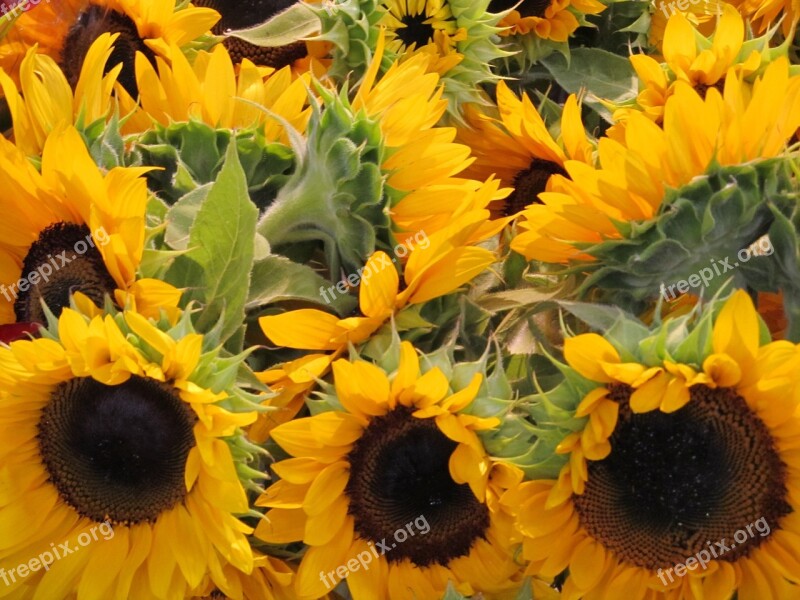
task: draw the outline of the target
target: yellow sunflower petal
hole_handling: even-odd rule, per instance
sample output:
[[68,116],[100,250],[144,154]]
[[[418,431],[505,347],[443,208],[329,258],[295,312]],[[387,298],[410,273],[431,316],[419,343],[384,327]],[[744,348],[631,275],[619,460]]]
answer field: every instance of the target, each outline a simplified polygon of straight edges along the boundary
[[565,339],[564,344],[564,355],[569,365],[585,377],[594,381],[607,383],[613,381],[602,368],[602,363],[620,363],[620,355],[613,346],[601,336],[593,333],[589,333]]
[[278,345],[293,348],[311,350],[334,350],[340,347],[340,343],[332,341],[344,332],[339,325],[339,319],[333,315],[314,309],[301,309],[277,315],[260,317],[259,325],[272,342]]
[[737,290],[726,302],[719,314],[713,328],[712,343],[714,352],[718,354],[725,354],[730,357],[745,371],[753,365],[758,351],[759,343],[759,322],[757,313],[748,294],[742,290]]

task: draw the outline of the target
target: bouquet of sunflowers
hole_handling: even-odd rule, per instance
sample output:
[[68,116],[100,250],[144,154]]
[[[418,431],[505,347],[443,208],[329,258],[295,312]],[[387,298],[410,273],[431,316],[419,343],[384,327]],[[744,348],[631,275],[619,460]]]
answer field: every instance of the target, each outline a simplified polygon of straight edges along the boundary
[[0,0],[0,600],[550,600],[800,600],[800,3],[790,0]]

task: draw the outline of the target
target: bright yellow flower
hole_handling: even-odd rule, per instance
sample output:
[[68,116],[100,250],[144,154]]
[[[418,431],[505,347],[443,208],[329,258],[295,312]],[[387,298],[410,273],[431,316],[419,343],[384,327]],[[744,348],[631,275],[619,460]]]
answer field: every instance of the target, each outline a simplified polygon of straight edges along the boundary
[[[401,343],[398,370],[390,378],[381,368],[363,361],[338,360],[333,364],[336,399],[341,408],[283,424],[272,431],[272,438],[293,457],[272,465],[280,478],[256,503],[270,508],[255,535],[273,544],[302,540],[310,546],[300,565],[295,587],[298,599],[323,597],[342,577],[337,567],[359,557],[373,564],[350,572],[346,581],[355,600],[441,597],[450,580],[462,594],[491,593],[517,588],[519,567],[514,563],[506,515],[500,509],[499,497],[505,490],[518,484],[523,474],[517,469],[489,458],[476,432],[490,429],[500,422],[495,418],[480,418],[463,412],[473,403],[483,381],[477,373],[465,387],[454,392],[441,369],[435,367],[423,373],[418,355],[409,342]],[[386,539],[391,545],[383,556],[376,547]]]
[[19,89],[10,76],[0,69],[0,83],[12,117],[15,143],[29,156],[40,156],[48,135],[58,126],[75,124],[80,116],[87,125],[109,114],[113,86],[121,68],[119,64],[104,75],[105,67],[112,53],[112,45],[117,35],[103,34],[93,43],[86,56],[74,93],[61,69],[51,57],[37,52],[38,46],[33,46],[28,50],[20,65],[19,74],[20,85]]
[[800,17],[800,2],[796,0],[732,0],[742,15],[752,22],[755,30],[761,33],[766,32],[768,28],[775,25],[782,19],[782,32],[787,37],[794,32]]
[[[240,437],[240,428],[255,420],[254,412],[233,413],[218,402],[228,399],[228,391],[210,389],[208,376],[199,375],[215,359],[203,350],[203,337],[194,333],[168,335],[139,314],[131,312],[87,318],[71,309],[64,309],[58,323],[58,337],[14,342],[0,351],[0,421],[3,494],[0,498],[0,521],[3,531],[0,559],[4,565],[26,564],[33,557],[49,554],[50,566],[9,581],[7,593],[16,598],[80,599],[133,598],[173,599],[187,597],[192,590],[209,580],[238,600],[244,599],[227,578],[228,569],[250,574],[255,563],[246,535],[253,531],[235,516],[249,511],[247,495],[239,478],[230,444]],[[53,552],[60,542],[73,553],[54,558]]]
[[0,231],[0,281],[3,285],[0,300],[0,323],[27,322],[46,322],[40,303],[43,299],[55,315],[68,304],[71,289],[80,291],[101,307],[106,293],[122,306],[131,301],[145,314],[155,317],[163,307],[175,318],[180,292],[166,283],[150,279],[137,279],[137,272],[143,255],[145,231],[145,213],[148,197],[143,168],[115,168],[105,174],[96,166],[77,131],[72,127],[52,132],[44,145],[41,174],[34,168],[21,151],[8,141],[0,138],[0,172],[6,184],[0,191],[0,199],[5,209]]
[[387,148],[386,156],[381,166],[385,173],[391,204],[390,214],[397,229],[396,238],[401,243],[406,236],[403,232],[424,232],[429,236],[442,229],[467,212],[484,209],[493,201],[503,198],[509,191],[499,189],[499,183],[494,179],[478,180],[466,178],[464,172],[471,162],[469,147],[455,142],[456,128],[437,126],[448,105],[443,98],[442,78],[430,70],[430,57],[424,54],[415,55],[401,62],[396,62],[378,79],[385,38],[380,34],[375,56],[354,98],[353,107],[378,120]]
[[600,169],[593,169],[578,161],[565,161],[565,168],[571,179],[560,178],[561,191],[540,193],[543,204],[530,206],[523,213],[525,220],[519,223],[520,233],[512,242],[512,248],[527,258],[563,264],[575,259],[592,260],[591,256],[581,251],[582,247],[621,236],[614,223],[647,220],[658,214],[667,187],[680,188],[715,165],[734,165],[781,155],[800,125],[800,77],[790,77],[788,60],[780,58],[768,66],[762,76],[751,87],[729,70],[723,95],[711,87],[703,100],[686,81],[676,82],[673,94],[666,101],[663,128],[642,113],[632,112],[626,124],[622,143],[610,138],[600,139],[598,146]]
[[488,267],[494,260],[494,254],[488,250],[471,245],[497,232],[497,225],[492,230],[486,227],[487,211],[473,211],[453,223],[447,228],[427,238],[428,246],[420,245],[411,252],[404,269],[405,288],[401,291],[398,274],[391,258],[385,253],[380,251],[373,254],[359,275],[361,282],[359,294],[360,308],[363,316],[340,319],[332,314],[314,309],[295,310],[278,315],[261,317],[259,322],[266,335],[277,345],[298,349],[334,351],[345,349],[348,343],[358,344],[366,340],[395,314],[409,304],[419,304],[455,291]]
[[228,563],[222,567],[223,578],[215,580],[209,577],[208,582],[200,587],[203,600],[212,600],[222,594],[229,598],[235,598],[267,600],[295,600],[293,585],[295,573],[287,563],[280,559],[253,551],[253,569],[251,573],[244,573]]
[[140,109],[124,90],[120,90],[123,113],[135,113],[122,131],[130,133],[144,131],[152,127],[153,120],[165,126],[173,122],[187,121],[193,118],[217,128],[244,128],[263,125],[266,138],[270,141],[289,141],[284,127],[273,115],[281,117],[299,132],[305,131],[310,113],[308,106],[309,76],[294,79],[288,67],[278,71],[268,67],[257,67],[245,59],[236,71],[225,46],[219,45],[210,52],[199,52],[191,65],[176,46],[172,48],[172,64],[156,57],[158,72],[144,55],[139,53],[136,59],[136,75],[139,91]]
[[709,349],[699,349],[700,364],[680,365],[667,360],[656,366],[622,362],[618,350],[593,333],[572,338],[564,350],[568,364],[588,381],[576,416],[590,416],[583,430],[565,438],[557,451],[571,455],[558,478],[526,481],[500,500],[517,516],[516,525],[524,536],[523,555],[530,563],[527,573],[552,578],[569,568],[562,595],[569,599],[626,597],[638,600],[695,600],[711,598],[792,598],[800,581],[794,557],[800,552],[800,520],[797,515],[800,468],[794,449],[800,440],[800,379],[800,347],[784,342],[763,343],[758,316],[746,292],[738,291],[725,303],[714,323]]
[[450,3],[446,0],[424,0],[417,2],[410,2],[398,0],[385,0],[383,4],[386,10],[378,25],[386,28],[387,48],[398,55],[411,54],[418,51],[423,52],[433,58],[431,66],[432,70],[443,75],[456,66],[464,59],[457,49],[457,42],[465,40],[467,36],[466,30],[458,27],[457,21],[453,14]]
[[514,188],[514,192],[502,202],[496,200],[493,209],[507,215],[514,215],[530,204],[537,202],[539,193],[551,189],[554,174],[566,175],[564,162],[573,159],[593,166],[593,148],[587,137],[580,115],[580,109],[575,95],[570,95],[565,103],[560,124],[561,134],[558,141],[553,138],[538,111],[525,92],[519,99],[502,80],[497,85],[497,108],[499,120],[471,108],[466,111],[468,127],[459,129],[459,140],[471,147],[475,162],[467,168],[464,174],[482,180],[494,175],[498,176],[502,185]]
[[511,9],[507,16],[500,22],[500,26],[508,28],[500,35],[520,35],[525,36],[532,33],[539,38],[551,40],[557,42],[566,42],[570,36],[580,25],[575,13],[579,16],[586,14],[597,14],[603,11],[606,7],[603,3],[596,0],[524,0],[515,7],[516,2],[504,0],[496,0],[489,5],[494,10],[502,10]]
[[[732,5],[723,3],[719,23],[709,41],[701,36],[687,18],[680,11],[671,16],[667,24],[663,46],[664,64],[660,63],[650,56],[643,54],[631,55],[630,60],[643,87],[637,98],[637,107],[617,109],[614,114],[614,120],[624,122],[632,111],[641,110],[658,124],[663,121],[665,101],[674,93],[676,81],[689,82],[703,97],[708,88],[715,87],[721,92],[728,71],[747,77],[762,68],[767,57],[750,45],[751,51],[742,50],[746,39],[743,19]],[[609,136],[621,139],[620,124],[610,130]]]
[[89,47],[102,33],[119,33],[118,52],[111,60],[110,68],[114,68],[121,59],[124,65],[119,81],[133,94],[133,64],[124,64],[123,56],[133,57],[137,50],[148,52],[150,56],[168,57],[170,45],[182,46],[205,33],[219,18],[219,13],[210,9],[187,6],[176,11],[176,0],[58,0],[40,4],[22,14],[16,21],[10,33],[0,44],[0,66],[15,80],[22,60],[31,46],[38,45],[40,52],[60,62],[70,84],[75,85]]

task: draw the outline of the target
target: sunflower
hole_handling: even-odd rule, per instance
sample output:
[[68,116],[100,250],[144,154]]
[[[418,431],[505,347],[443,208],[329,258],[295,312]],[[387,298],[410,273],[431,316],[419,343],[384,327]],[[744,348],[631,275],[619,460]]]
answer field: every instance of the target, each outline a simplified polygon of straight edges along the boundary
[[770,36],[766,35],[755,39],[747,40],[743,19],[731,4],[722,4],[718,25],[709,39],[700,34],[685,15],[679,12],[671,16],[667,23],[663,46],[664,64],[645,54],[631,55],[630,60],[639,77],[641,90],[636,99],[636,106],[619,108],[614,113],[614,120],[622,123],[612,127],[607,135],[621,140],[624,123],[631,111],[642,111],[657,123],[662,123],[665,102],[674,92],[676,81],[684,81],[693,86],[703,98],[712,86],[721,92],[728,72],[732,71],[752,82],[756,73],[761,73],[768,63],[786,52],[768,52]]
[[585,14],[598,14],[606,8],[604,4],[596,0],[523,0],[519,2],[515,0],[491,0],[490,9],[497,11],[507,11],[498,25],[505,28],[500,34],[504,36],[526,36],[533,35],[540,38],[564,43],[581,24]]
[[[427,71],[431,58],[422,54],[394,64],[379,78],[384,44],[380,34],[375,56],[351,103],[344,93],[335,94],[319,85],[317,89],[324,107],[314,105],[304,141],[290,138],[299,166],[288,178],[262,217],[257,229],[277,252],[313,251],[323,246],[325,264],[332,277],[356,272],[377,249],[387,250],[411,236],[429,236],[448,229],[454,220],[484,208],[493,200],[501,198],[510,191],[500,189],[497,180],[478,181],[458,176],[470,164],[469,148],[455,142],[455,128],[435,126],[446,107],[437,73]],[[485,222],[485,231],[497,233],[503,221]]]
[[500,190],[497,180],[487,177],[479,180],[469,179],[466,171],[472,161],[469,147],[456,142],[456,130],[451,127],[436,127],[447,105],[441,98],[445,91],[442,78],[430,71],[431,58],[423,55],[394,63],[378,80],[378,74],[384,50],[384,37],[380,33],[375,56],[358,89],[353,104],[353,110],[361,110],[378,121],[387,151],[381,167],[385,173],[393,223],[398,231],[397,241],[402,241],[403,233],[424,231],[429,235],[449,227],[452,222],[464,213],[487,208],[491,202],[502,199],[510,190]]
[[[773,165],[768,159],[782,156],[800,121],[800,77],[789,77],[788,60],[780,58],[768,66],[751,88],[732,72],[727,73],[723,95],[715,88],[710,88],[703,99],[686,81],[677,81],[673,94],[666,100],[663,127],[659,126],[641,112],[631,113],[624,131],[624,143],[604,137],[598,143],[600,169],[594,169],[579,161],[565,161],[565,169],[572,180],[560,179],[564,191],[539,194],[543,204],[530,206],[523,213],[526,219],[519,224],[521,231],[512,242],[512,248],[527,258],[556,263],[566,263],[572,260],[594,261],[593,252],[613,247],[613,241],[631,236],[630,228],[619,224],[642,224],[637,234],[647,241],[642,232],[664,233],[667,221],[656,227],[662,214],[665,219],[677,218],[667,208],[674,205],[683,194],[707,194],[705,201],[698,195],[698,202],[705,202],[734,176],[744,184],[746,172],[757,189],[743,201],[749,206],[763,206],[764,185],[757,173],[758,164]],[[743,238],[734,236],[732,230],[722,234],[725,247],[701,252],[705,267],[708,255],[722,257],[748,246],[765,232],[745,229],[754,214],[743,211]],[[673,265],[693,257],[690,248],[674,258]],[[665,235],[675,237],[680,232],[671,230]],[[627,269],[636,274],[640,267]],[[750,227],[764,225],[753,222]],[[662,270],[661,277],[670,275]]]
[[569,432],[555,449],[564,458],[555,478],[536,478],[509,492],[502,500],[516,515],[516,522],[525,537],[524,556],[531,561],[529,572],[554,577],[569,568],[562,594],[567,598],[591,598],[678,599],[723,598],[794,598],[800,578],[795,557],[800,553],[797,487],[800,482],[800,467],[794,449],[800,441],[797,370],[800,348],[788,342],[771,342],[746,292],[737,291],[718,312],[709,306],[697,319],[683,318],[667,321],[649,333],[639,324],[627,323],[624,340],[607,332],[605,337],[592,333],[569,338],[565,344],[565,383],[551,392],[545,404],[562,408]]
[[459,30],[449,2],[439,1],[408,2],[407,0],[386,0],[382,3],[386,11],[379,24],[387,29],[387,49],[391,52],[400,55],[424,48],[433,50],[432,55],[437,58],[431,68],[442,75],[460,63],[463,58],[456,50],[457,42],[466,39],[466,30]]
[[501,16],[487,11],[489,0],[414,0],[346,0],[318,11],[322,24],[322,32],[319,38],[331,42],[334,46],[329,74],[338,79],[346,78],[353,70],[359,77],[379,53],[377,45],[385,35],[386,41],[386,68],[394,61],[425,54],[429,59],[427,69],[440,74],[448,104],[448,117],[461,122],[461,107],[464,102],[483,102],[480,85],[497,79],[491,68],[491,62],[509,54],[497,44],[498,22]]
[[308,354],[298,359],[286,362],[257,373],[256,377],[270,389],[273,395],[262,403],[271,409],[258,416],[257,420],[247,431],[248,438],[256,443],[264,443],[270,436],[271,431],[276,427],[294,418],[304,406],[306,400],[315,387],[318,379],[322,378],[328,372],[331,362],[341,354],[335,351],[332,355],[322,354]]
[[16,77],[19,66],[29,47],[37,44],[40,52],[58,61],[72,86],[76,84],[89,48],[96,39],[105,33],[118,33],[119,37],[106,69],[111,69],[122,63],[123,67],[118,76],[119,83],[134,97],[137,91],[132,62],[137,52],[142,52],[152,61],[156,55],[168,57],[170,44],[181,46],[204,34],[220,17],[213,9],[185,6],[176,10],[176,0],[60,0],[37,5],[35,9],[25,12],[16,20],[13,28],[0,45],[0,64],[12,77]]
[[102,34],[92,45],[86,55],[74,93],[61,69],[51,57],[38,53],[38,46],[29,48],[21,63],[19,73],[20,85],[19,89],[11,77],[0,69],[0,83],[12,117],[14,142],[29,156],[40,156],[48,135],[60,124],[82,122],[87,125],[108,115],[114,83],[121,69],[120,64],[104,75],[106,64],[113,52],[112,46],[119,34]]
[[[300,39],[281,46],[260,46],[233,36],[225,36],[223,43],[235,64],[247,60],[259,66],[266,66],[279,70],[289,65],[296,74],[312,72],[319,77],[323,76],[329,61],[326,57],[330,46],[325,42],[308,39]],[[264,23],[300,2],[296,0],[248,0],[244,1],[224,0],[194,0],[193,5],[201,7],[208,7],[219,12],[222,18],[214,25],[212,32],[217,35],[223,35],[233,30],[247,29]],[[322,0],[306,0],[309,5],[319,5]]]
[[365,361],[337,360],[333,365],[335,392],[325,398],[325,407],[312,416],[284,424],[272,430],[272,438],[292,456],[271,466],[281,480],[270,486],[256,504],[271,507],[256,530],[256,536],[270,543],[304,542],[309,545],[298,570],[295,588],[298,598],[320,598],[345,579],[354,599],[440,598],[450,582],[462,593],[494,593],[520,586],[519,567],[513,557],[508,515],[499,510],[499,495],[520,483],[522,471],[488,456],[480,434],[501,424],[497,416],[479,417],[473,413],[485,398],[483,374],[461,374],[459,385],[438,366],[424,370],[412,344],[403,341],[393,354],[397,372],[389,377],[384,369]]
[[174,317],[181,292],[166,283],[150,279],[137,279],[137,270],[143,255],[147,193],[142,168],[115,168],[104,175],[93,162],[78,132],[70,127],[53,131],[44,144],[41,174],[32,166],[23,153],[4,138],[0,138],[0,172],[5,183],[0,193],[5,210],[0,232],[0,323],[29,322],[47,323],[42,301],[56,316],[62,308],[69,306],[71,291],[80,291],[99,306],[103,306],[105,296],[110,295],[121,307],[130,302],[144,314],[156,317],[163,308]]
[[[188,313],[174,328],[165,319],[155,323],[132,311],[88,317],[67,307],[43,339],[16,342],[0,349],[0,418],[4,489],[0,510],[3,533],[0,556],[4,565],[30,565],[30,572],[4,570],[11,595],[16,598],[44,597],[51,598],[184,598],[208,579],[227,590],[226,569],[232,568],[247,574],[254,569],[254,558],[246,537],[252,530],[235,516],[249,511],[245,487],[258,487],[238,473],[245,468],[242,457],[254,449],[242,438],[240,428],[256,419],[250,401],[235,385],[236,367],[244,357],[220,359],[208,340],[193,332]],[[39,557],[37,568],[30,557]]]
[[502,185],[514,188],[514,192],[501,202],[495,202],[493,208],[509,216],[515,215],[526,206],[538,201],[538,195],[551,187],[551,176],[555,174],[566,175],[564,164],[566,160],[576,160],[593,166],[593,148],[586,134],[575,95],[570,95],[565,103],[560,124],[561,143],[557,142],[549,132],[542,118],[525,92],[519,99],[509,89],[505,82],[501,81],[497,87],[497,108],[500,118],[496,120],[477,110],[466,110],[468,127],[459,130],[459,140],[469,145],[476,160],[463,174],[479,179],[484,179],[497,174]]
[[140,91],[138,103],[123,91],[119,92],[123,113],[132,114],[122,130],[127,133],[141,132],[151,128],[154,121],[164,126],[174,123],[197,119],[213,127],[230,129],[263,126],[266,139],[270,141],[287,140],[284,126],[263,109],[281,117],[297,131],[304,132],[311,111],[307,107],[309,78],[305,76],[293,80],[290,69],[286,67],[278,71],[268,67],[257,67],[247,59],[243,60],[237,72],[225,47],[219,44],[211,52],[199,51],[192,64],[173,46],[171,65],[160,58],[156,58],[158,72],[144,54],[138,53],[136,59],[136,80]]

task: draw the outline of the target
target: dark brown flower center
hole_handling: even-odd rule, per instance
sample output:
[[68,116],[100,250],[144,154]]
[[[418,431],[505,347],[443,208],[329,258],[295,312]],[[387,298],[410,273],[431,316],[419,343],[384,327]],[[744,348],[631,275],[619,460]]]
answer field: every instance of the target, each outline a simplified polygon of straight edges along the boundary
[[732,562],[747,555],[764,542],[779,525],[779,520],[791,511],[787,498],[785,466],[779,457],[768,429],[733,389],[695,385],[690,388],[691,401],[679,411],[667,414],[658,410],[635,415],[629,407],[630,387],[618,385],[612,387],[611,397],[620,404],[619,422],[610,440],[612,452],[605,460],[588,462],[589,476],[584,494],[573,497],[581,524],[596,539],[626,562],[648,569],[670,568],[703,550],[722,560]]
[[131,18],[122,13],[95,5],[91,5],[79,15],[77,21],[68,32],[63,46],[61,58],[62,68],[70,84],[74,88],[77,83],[85,58],[92,43],[104,33],[119,33],[110,57],[106,64],[104,74],[121,63],[123,67],[118,77],[119,84],[135,99],[138,95],[138,88],[135,76],[135,58],[137,51],[143,53],[153,64],[155,56],[153,52],[140,37],[135,23]]
[[[417,565],[446,564],[453,559],[467,555],[474,542],[485,535],[489,525],[488,508],[476,499],[468,485],[454,483],[449,470],[449,459],[457,444],[445,436],[437,427],[434,419],[417,419],[404,407],[400,407],[384,415],[373,419],[348,456],[351,467],[349,479],[345,492],[350,501],[349,511],[354,517],[356,532],[364,539],[377,544],[384,542],[392,549],[384,555],[392,563],[407,558]],[[407,531],[400,539],[395,535],[400,529]]]
[[426,22],[428,19],[424,13],[420,14],[407,14],[402,16],[401,21],[404,26],[397,29],[396,33],[397,37],[401,39],[405,47],[411,47],[413,44],[415,48],[423,47],[434,40],[434,29],[432,25]]
[[[545,14],[546,9],[551,5],[551,0],[524,0],[516,9],[522,17],[529,17],[533,16],[542,18]],[[489,10],[496,13],[504,11],[513,8],[517,0],[491,0],[489,4]]]
[[532,203],[540,203],[538,195],[545,191],[547,183],[550,177],[555,174],[566,176],[566,171],[558,164],[544,159],[534,158],[526,169],[516,174],[513,184],[514,190],[506,200],[506,215],[511,216],[516,214]]
[[195,444],[193,430],[195,415],[173,390],[153,379],[133,376],[127,382],[114,386],[105,385],[91,378],[74,379],[56,386],[40,418],[38,437],[41,456],[51,481],[64,501],[81,515],[99,522],[109,520],[114,523],[131,524],[155,521],[159,515],[183,500],[186,494],[184,471],[189,452]]
[[[263,23],[296,3],[296,0],[197,0],[193,2],[195,6],[212,8],[220,13],[221,19],[212,29],[213,34],[222,35],[228,31],[249,28]],[[261,47],[234,37],[229,37],[223,42],[233,62],[238,64],[245,58],[258,65],[268,66],[279,69],[307,56],[307,49],[304,41],[298,41],[284,46],[274,47]]]
[[96,304],[102,307],[106,294],[113,294],[116,284],[107,269],[87,226],[61,222],[49,226],[41,232],[37,241],[32,244],[24,260],[20,280],[13,285],[9,295],[17,295],[14,306],[17,322],[47,323],[41,301],[45,303],[55,316],[59,316],[63,308],[69,307],[71,293],[81,291]]

